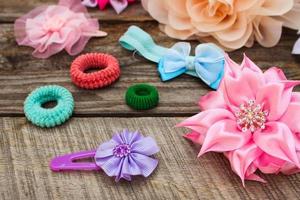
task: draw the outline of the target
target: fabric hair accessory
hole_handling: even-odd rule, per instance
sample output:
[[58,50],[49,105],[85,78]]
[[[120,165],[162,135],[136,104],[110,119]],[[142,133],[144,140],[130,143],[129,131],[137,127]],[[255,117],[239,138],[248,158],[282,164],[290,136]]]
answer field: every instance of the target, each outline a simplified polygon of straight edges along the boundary
[[[75,59],[71,65],[70,72],[71,78],[73,83],[79,87],[87,89],[93,89],[105,87],[110,85],[118,79],[121,73],[118,60],[114,57],[112,55],[100,53],[89,53],[81,55]],[[98,68],[102,70],[90,73],[85,73],[85,71],[92,68]]]
[[90,18],[85,7],[81,4],[81,0],[60,0],[58,5],[42,6],[36,8],[16,20],[14,25],[14,29],[16,40],[19,45],[29,46],[35,49],[32,54],[34,57],[41,58],[47,58],[65,49],[69,55],[75,55],[81,52],[91,37],[103,37],[108,34],[99,30],[98,20]]
[[130,86],[127,91],[125,97],[125,98],[127,105],[134,109],[139,110],[146,110],[151,109],[157,106],[159,101],[159,95],[157,89],[153,86],[146,84],[135,84],[137,85]]
[[264,180],[254,173],[258,170],[268,174],[277,174],[281,172],[285,174],[290,174],[300,172],[300,128],[299,124],[300,112],[300,92],[293,92],[294,86],[299,85],[300,81],[287,79],[281,69],[273,67],[263,73],[250,59],[245,56],[241,66],[237,64],[227,56],[225,66],[226,72],[218,90],[209,93],[200,99],[199,105],[202,112],[182,122],[177,126],[190,128],[192,131],[184,136],[194,142],[202,145],[199,155],[200,156],[208,152],[219,152],[224,154],[229,161],[232,169],[241,179],[244,186],[244,180],[252,180],[264,182]]
[[[129,132],[128,130],[124,130],[123,132],[115,134],[111,140],[100,145],[97,150],[86,151],[60,156],[53,159],[50,164],[51,171],[61,171],[84,170],[103,170],[109,177],[115,176],[115,180],[118,181],[122,178],[131,182],[132,176],[141,175],[147,178],[154,170],[158,164],[158,160],[151,157],[155,153],[159,152],[159,148],[153,138],[149,137],[145,137],[138,132]],[[95,162],[74,162],[80,159],[85,159],[87,158],[93,158]]]
[[169,49],[158,45],[153,41],[152,37],[137,26],[131,26],[123,36],[119,40],[120,44],[126,49],[137,52],[147,59],[158,64],[158,71],[162,80],[163,81],[167,81],[185,73],[199,78],[213,89],[217,89],[224,74],[224,52],[217,46],[211,43],[200,44],[196,47],[195,56],[190,56],[191,48],[190,43],[182,42],[178,42]]
[[114,9],[117,13],[118,14],[119,14],[129,5],[127,4],[131,4],[135,2],[135,0],[83,0],[82,3],[84,5],[88,7],[96,7],[98,4],[98,6],[100,10],[104,10],[109,3]]
[[[27,119],[37,126],[44,127],[48,128],[63,124],[63,123],[69,119],[73,112],[74,108],[74,100],[71,93],[65,88],[57,85],[47,85],[49,86],[44,86],[36,89],[28,95],[24,103],[24,112]],[[55,107],[51,108],[42,108],[43,104],[53,101],[57,103]]]

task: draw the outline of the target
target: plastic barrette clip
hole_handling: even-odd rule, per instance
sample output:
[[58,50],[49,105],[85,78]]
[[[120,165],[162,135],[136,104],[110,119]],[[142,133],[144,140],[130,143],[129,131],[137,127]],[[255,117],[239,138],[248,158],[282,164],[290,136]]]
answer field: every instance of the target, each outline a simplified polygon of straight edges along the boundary
[[[159,148],[153,138],[149,137],[145,137],[138,132],[130,132],[125,130],[114,135],[111,140],[100,145],[97,150],[83,151],[56,157],[50,162],[50,169],[55,172],[66,171],[76,171],[78,170],[93,171],[102,169],[108,176],[116,176],[115,180],[118,181],[122,178],[131,182],[131,176],[140,175],[147,177],[154,171],[158,164],[158,160],[151,157],[150,156],[158,152]],[[78,160],[91,158],[94,160],[90,162],[78,162]]]

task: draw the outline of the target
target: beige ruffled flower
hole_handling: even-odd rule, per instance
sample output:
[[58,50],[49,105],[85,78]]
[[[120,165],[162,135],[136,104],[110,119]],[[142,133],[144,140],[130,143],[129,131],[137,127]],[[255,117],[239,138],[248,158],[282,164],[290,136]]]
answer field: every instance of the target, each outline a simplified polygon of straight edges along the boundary
[[227,49],[231,50],[240,48],[244,46],[252,46],[255,41],[266,47],[271,47],[277,44],[281,35],[283,25],[296,29],[300,27],[300,22],[299,18],[300,14],[300,0],[142,0],[142,4],[152,17],[162,24],[162,30],[171,37],[184,40],[194,38],[200,39],[217,43]]

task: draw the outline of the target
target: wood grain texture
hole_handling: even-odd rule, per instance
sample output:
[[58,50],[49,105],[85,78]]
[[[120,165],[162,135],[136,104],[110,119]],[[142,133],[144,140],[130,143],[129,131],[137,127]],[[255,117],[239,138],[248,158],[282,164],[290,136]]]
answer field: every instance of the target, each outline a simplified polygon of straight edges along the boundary
[[[40,129],[30,124],[23,118],[0,118],[0,199],[7,199],[118,199],[199,199],[300,199],[300,175],[285,176],[281,175],[263,175],[269,184],[247,181],[244,189],[240,180],[231,170],[228,162],[221,154],[209,153],[199,159],[195,158],[200,148],[183,139],[181,135],[187,131],[185,129],[173,128],[176,123],[180,122],[184,118],[157,118],[73,118],[63,126],[51,129]],[[101,143],[109,139],[114,132],[123,130],[123,127],[133,131],[137,129],[145,135],[154,137],[161,149],[155,157],[159,160],[159,165],[155,172],[147,179],[138,177],[131,183],[123,181],[116,184],[113,178],[108,177],[102,172],[67,172],[55,173],[50,171],[48,164],[51,159],[57,155],[96,148]]]
[[[103,52],[112,54],[119,59],[122,70],[122,74],[120,80],[111,86],[104,89],[92,90],[83,90],[76,87],[70,82],[69,71],[70,64],[74,58],[62,52],[50,58],[45,60],[33,58],[31,55],[32,49],[28,47],[18,47],[14,39],[12,24],[4,24],[0,25],[0,83],[1,87],[0,94],[0,116],[8,116],[23,115],[23,102],[29,92],[38,87],[47,84],[58,84],[67,88],[73,93],[76,103],[75,115],[86,116],[155,116],[190,115],[199,111],[197,104],[199,97],[211,90],[198,79],[184,75],[166,83],[161,82],[156,69],[156,65],[124,49],[118,44],[118,40],[130,25],[134,24],[139,26],[154,36],[155,41],[159,44],[169,47],[177,41],[169,38],[158,30],[157,24],[153,22],[136,23],[123,23],[112,24],[108,23],[103,23],[103,29],[109,33],[108,37],[99,39],[94,38],[88,44],[83,53],[90,52]],[[292,56],[290,53],[294,42],[297,38],[296,32],[285,30],[284,35],[280,42],[276,47],[269,49],[264,48],[257,45],[250,49],[243,49],[230,53],[231,57],[238,62],[241,62],[244,51],[259,66],[263,68],[264,70],[272,66],[281,66],[289,79],[300,79],[300,57]],[[124,97],[126,90],[131,84],[144,82],[152,84],[158,88],[160,95],[160,103],[158,107],[152,110],[145,112],[138,112],[131,109],[125,104]],[[198,42],[192,41],[193,48]]]
[[[124,21],[153,21],[153,20],[141,6],[139,3],[135,3],[126,8],[126,12],[120,13],[122,14],[117,15],[113,8],[109,6],[105,10],[101,11],[97,8],[88,8],[89,14],[93,17],[97,18],[101,21],[109,21],[111,24],[115,21],[121,22]],[[0,0],[0,23],[5,23],[9,22],[11,23],[19,17],[28,12],[34,8],[38,6],[45,5],[51,5],[56,4],[59,0],[22,0],[8,1]]]

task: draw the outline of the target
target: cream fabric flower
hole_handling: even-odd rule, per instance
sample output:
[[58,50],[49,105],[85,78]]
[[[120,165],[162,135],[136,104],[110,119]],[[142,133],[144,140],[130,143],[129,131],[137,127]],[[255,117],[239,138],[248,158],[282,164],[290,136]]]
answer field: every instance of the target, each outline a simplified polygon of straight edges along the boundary
[[299,12],[293,8],[300,0],[142,0],[142,4],[152,17],[162,24],[161,28],[165,33],[171,37],[184,40],[194,38],[201,39],[205,41],[214,42],[224,47],[225,49],[232,50],[246,46],[251,47],[255,41],[266,47],[271,47],[277,44],[280,38],[283,25],[296,29],[299,23],[295,17]]

